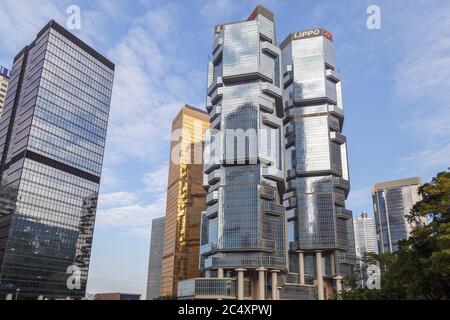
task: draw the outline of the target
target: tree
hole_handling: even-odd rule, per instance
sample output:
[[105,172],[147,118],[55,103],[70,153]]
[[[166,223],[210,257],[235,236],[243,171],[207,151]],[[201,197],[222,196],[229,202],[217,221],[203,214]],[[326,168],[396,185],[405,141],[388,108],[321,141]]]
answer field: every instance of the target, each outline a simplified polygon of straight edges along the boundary
[[[420,186],[418,192],[422,196],[422,200],[415,204],[410,213],[406,216],[409,222],[418,225],[413,230],[408,240],[399,241],[399,250],[394,254],[384,254],[372,256],[379,264],[382,271],[381,290],[352,289],[342,295],[343,299],[387,299],[391,300],[406,299],[423,299],[438,300],[450,298],[450,172],[440,172],[431,182]],[[425,218],[429,219],[429,224],[422,224]]]

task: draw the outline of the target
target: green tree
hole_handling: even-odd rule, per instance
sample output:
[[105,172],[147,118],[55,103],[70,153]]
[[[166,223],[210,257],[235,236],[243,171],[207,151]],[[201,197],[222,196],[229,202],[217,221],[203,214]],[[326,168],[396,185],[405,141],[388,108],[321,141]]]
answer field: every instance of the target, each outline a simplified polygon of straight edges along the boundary
[[[441,300],[450,298],[450,172],[441,172],[430,182],[419,187],[419,193],[423,199],[416,204],[407,216],[408,221],[417,225],[408,240],[399,241],[399,251],[394,254],[387,254],[373,255],[369,258],[377,261],[382,271],[381,284],[381,290],[357,289],[351,289],[342,295],[342,299],[387,299],[391,300],[408,299],[418,299]],[[430,219],[428,224],[422,223],[426,219]]]

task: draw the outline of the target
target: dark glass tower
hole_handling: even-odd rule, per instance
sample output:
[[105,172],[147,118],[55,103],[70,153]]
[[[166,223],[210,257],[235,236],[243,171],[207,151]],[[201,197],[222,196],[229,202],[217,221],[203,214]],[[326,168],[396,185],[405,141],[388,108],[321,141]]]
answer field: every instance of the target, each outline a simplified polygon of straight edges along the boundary
[[109,112],[114,70],[115,65],[52,20],[38,34],[35,40],[21,51],[14,59],[10,83],[0,124],[0,176],[1,180],[0,201],[0,295],[20,291],[20,297],[69,297],[79,298],[85,295],[97,202]]

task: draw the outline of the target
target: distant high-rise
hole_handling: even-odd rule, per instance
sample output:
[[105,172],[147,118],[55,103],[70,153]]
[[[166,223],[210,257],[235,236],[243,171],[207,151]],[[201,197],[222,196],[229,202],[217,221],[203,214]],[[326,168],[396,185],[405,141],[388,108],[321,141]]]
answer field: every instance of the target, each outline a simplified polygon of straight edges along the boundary
[[160,297],[161,281],[161,274],[162,256],[164,241],[164,233],[165,217],[160,217],[162,218],[153,219],[152,222],[151,240],[150,247],[149,263],[148,272],[147,290],[146,299],[151,301]]
[[[375,184],[373,190],[373,202],[379,253],[398,252],[398,241],[408,238],[411,231],[416,225],[408,222],[405,216],[409,213],[415,203],[422,199],[418,193],[418,188],[422,183],[420,177],[411,178],[379,183]],[[426,218],[422,221],[426,224]]]
[[360,217],[354,219],[355,248],[356,256],[361,259],[366,253],[378,253],[378,249],[377,244],[376,237],[374,220],[368,216],[368,212],[363,212]]
[[185,105],[175,118],[172,125],[172,141],[170,149],[171,157],[169,167],[164,239],[161,275],[161,296],[176,296],[178,281],[198,276],[200,275],[199,266],[200,227],[201,213],[205,208],[205,193],[203,189],[202,160],[204,132],[209,126],[209,118],[207,113],[191,106]]
[[0,66],[0,119],[1,117],[6,97],[6,94],[10,78],[11,72],[6,68],[2,66]]
[[354,225],[355,243],[355,249],[357,260],[359,264],[360,268],[361,279],[360,286],[364,288],[367,278],[367,272],[366,270],[368,266],[364,258],[367,253],[373,253],[378,254],[378,249],[377,245],[375,229],[374,220],[368,216],[368,212],[363,212],[360,217],[353,220]]
[[17,54],[12,67],[11,78],[0,123],[0,176],[1,180],[0,207],[0,294],[20,292],[20,298],[55,298],[66,297],[81,298],[85,295],[105,142],[114,72],[114,64],[59,25],[51,20],[37,35],[36,39]]
[[291,33],[280,45],[282,52],[282,69],[284,91],[286,150],[286,166],[287,192],[284,196],[288,224],[289,260],[290,271],[299,275],[299,282],[317,285],[319,299],[331,298],[334,290],[340,291],[342,277],[351,274],[355,260],[352,212],[346,209],[345,204],[350,188],[347,154],[347,139],[342,134],[344,116],[340,76],[335,69],[333,38],[332,33],[320,28]]

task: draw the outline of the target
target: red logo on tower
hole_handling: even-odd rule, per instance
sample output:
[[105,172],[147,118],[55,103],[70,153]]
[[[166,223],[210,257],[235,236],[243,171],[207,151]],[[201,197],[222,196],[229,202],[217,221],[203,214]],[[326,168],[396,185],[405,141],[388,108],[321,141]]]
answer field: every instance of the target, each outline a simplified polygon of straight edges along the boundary
[[333,41],[333,34],[331,32],[324,30],[323,34],[325,38],[330,39],[328,40]]

